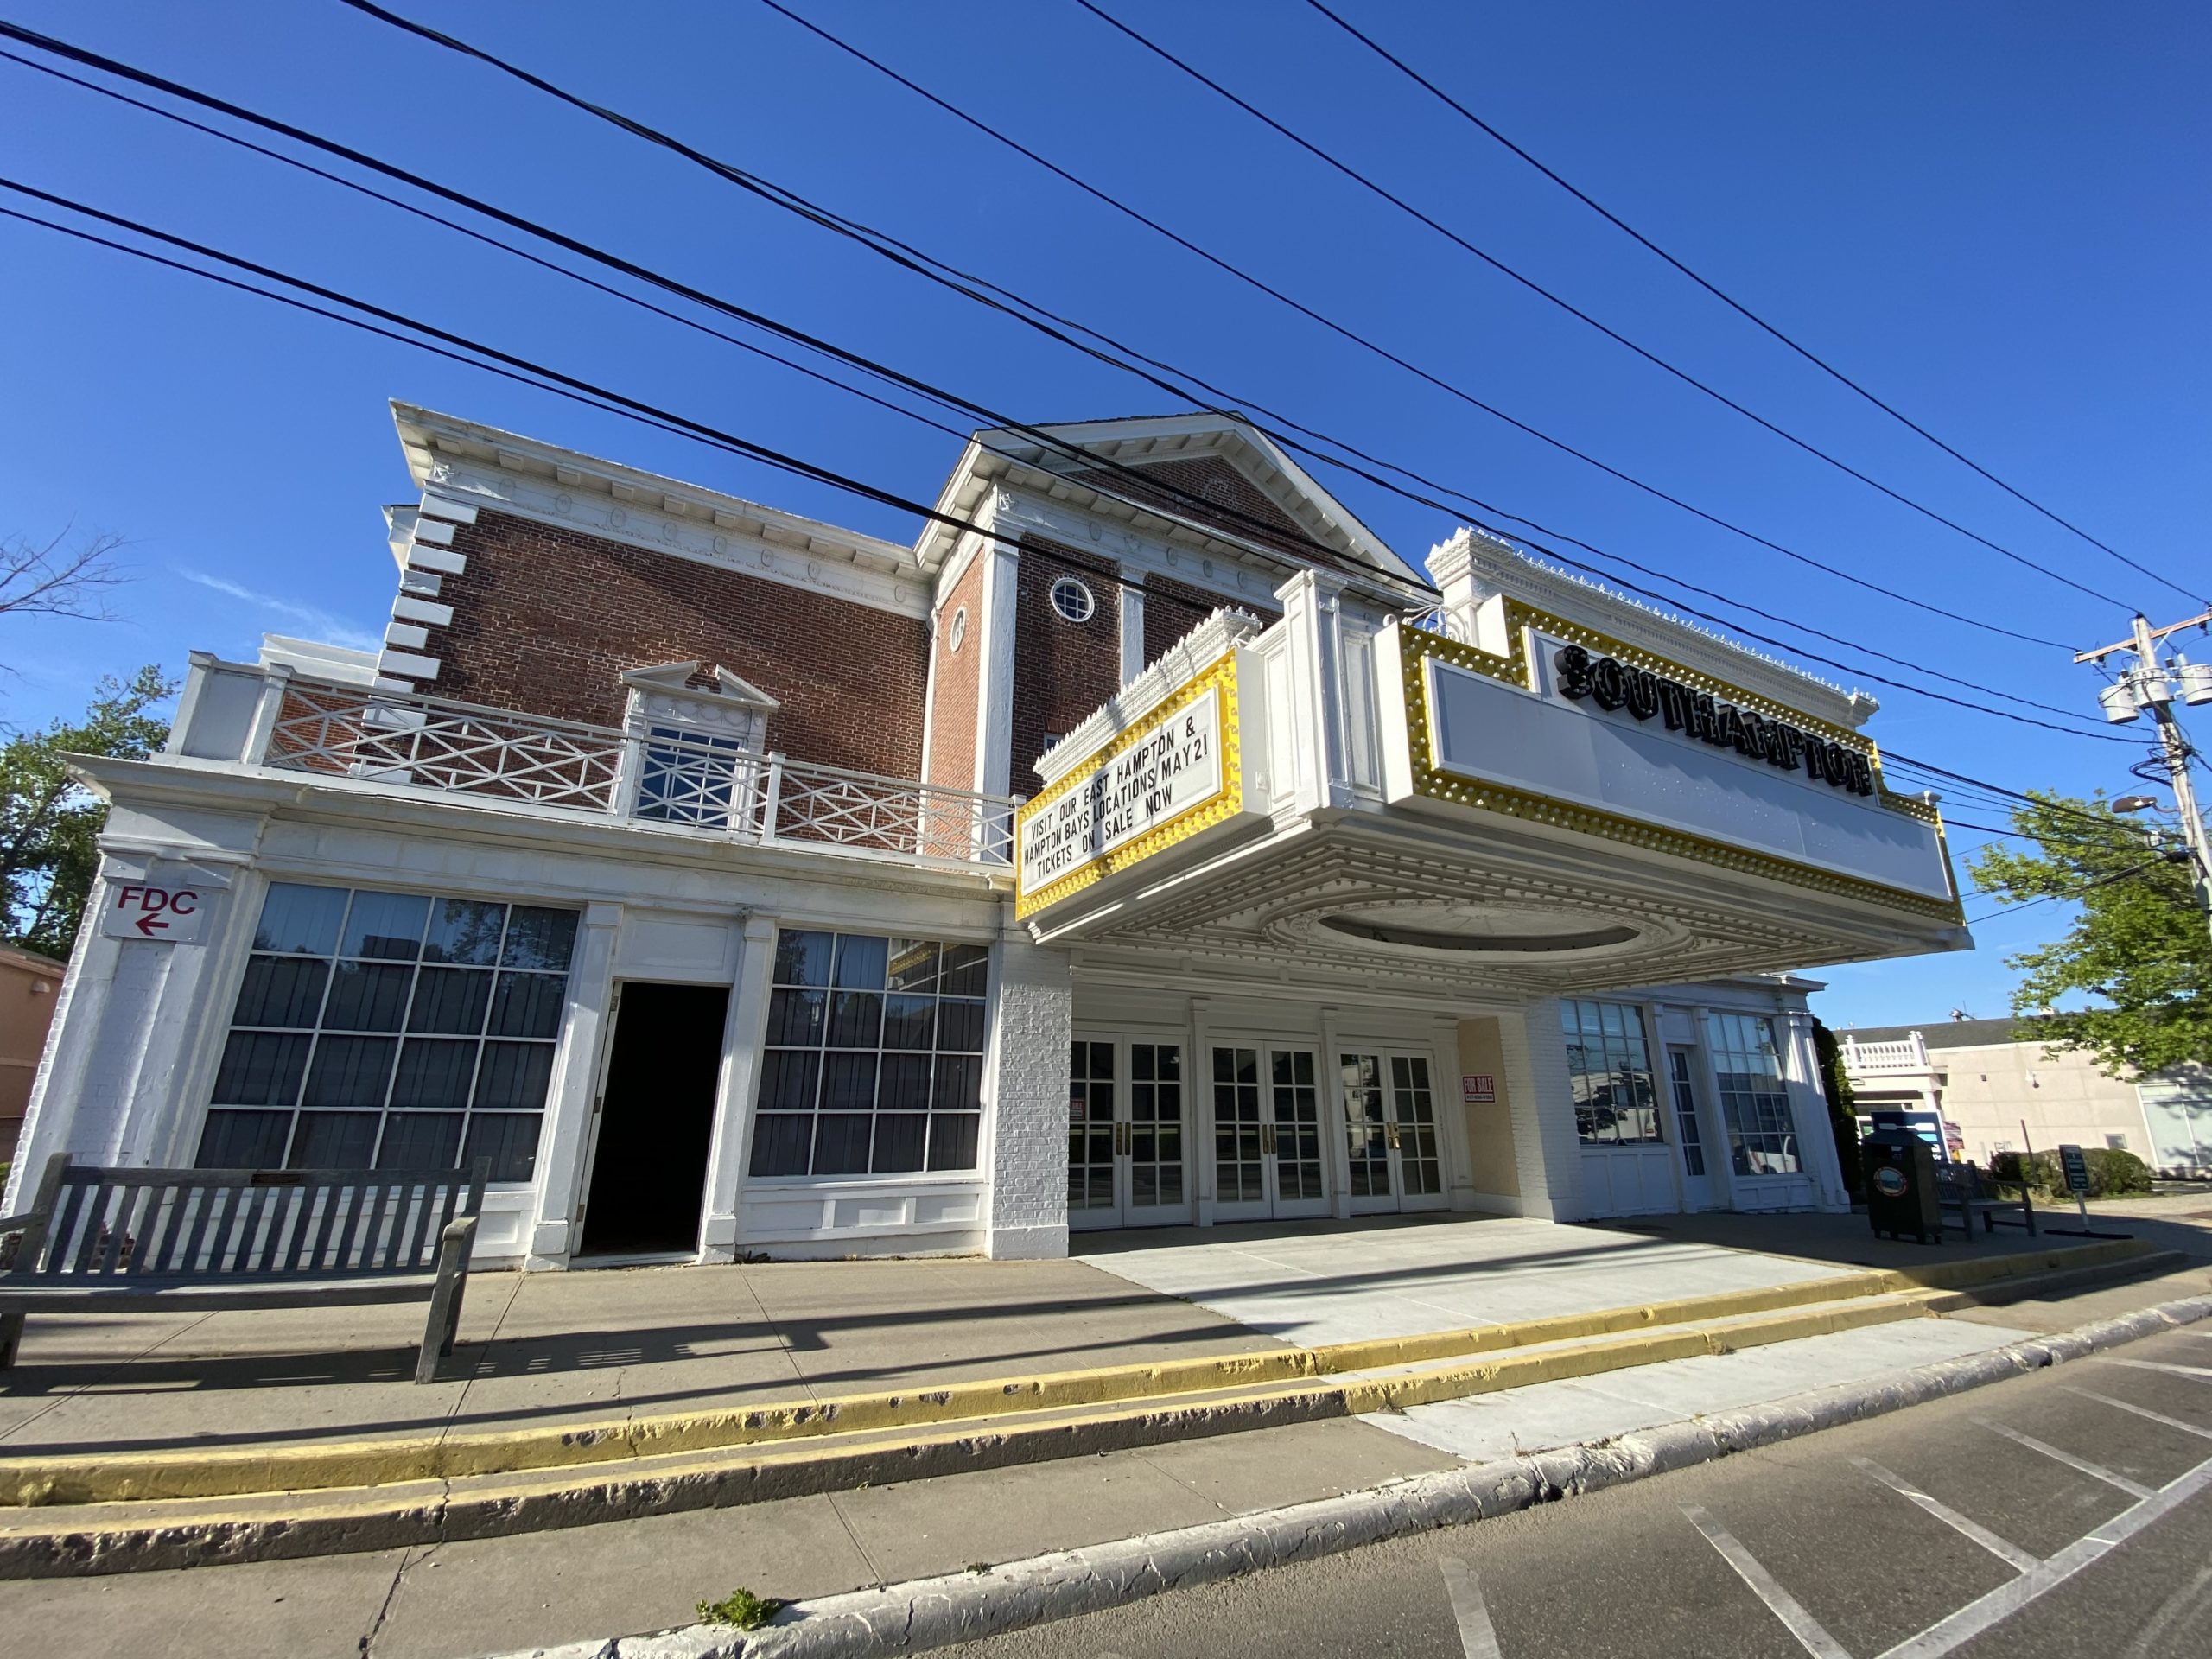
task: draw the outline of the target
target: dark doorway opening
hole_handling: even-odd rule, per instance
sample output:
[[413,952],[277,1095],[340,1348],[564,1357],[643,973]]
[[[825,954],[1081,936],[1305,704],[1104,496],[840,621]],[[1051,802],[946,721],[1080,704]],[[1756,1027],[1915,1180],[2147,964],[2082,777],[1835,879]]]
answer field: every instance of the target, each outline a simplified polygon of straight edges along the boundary
[[596,1152],[587,1198],[580,1254],[590,1255],[691,1252],[696,1249],[716,1102],[728,988],[627,982],[620,988],[613,1037],[598,1116]]

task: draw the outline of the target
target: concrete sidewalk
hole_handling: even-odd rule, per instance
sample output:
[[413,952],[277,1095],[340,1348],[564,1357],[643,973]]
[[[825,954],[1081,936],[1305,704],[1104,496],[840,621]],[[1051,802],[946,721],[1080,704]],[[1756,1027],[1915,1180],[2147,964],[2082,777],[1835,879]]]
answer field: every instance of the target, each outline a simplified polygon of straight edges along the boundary
[[1128,1233],[1078,1240],[1078,1260],[1020,1262],[960,1259],[798,1262],[478,1275],[470,1281],[460,1344],[441,1382],[411,1383],[421,1310],[412,1306],[30,1318],[19,1361],[0,1393],[0,1457],[252,1446],[543,1428],[1019,1376],[1272,1351],[1283,1344],[1369,1340],[1817,1281],[1863,1267],[1916,1268],[2069,1243],[2010,1232],[1930,1248],[1875,1239],[1861,1216],[1676,1217],[1628,1226],[1564,1226],[1512,1217],[1445,1217]]
[[0,1582],[0,1630],[51,1640],[65,1630],[95,1634],[99,1649],[166,1659],[454,1659],[690,1623],[694,1603],[742,1586],[782,1599],[815,1599],[863,1586],[978,1569],[1038,1554],[1268,1511],[1472,1464],[1500,1446],[1527,1452],[1790,1395],[1813,1385],[1890,1376],[1915,1365],[1990,1351],[2031,1331],[2205,1293],[2212,1277],[2200,1263],[2164,1277],[2013,1308],[1978,1309],[1973,1319],[1922,1319],[1725,1356],[1670,1362],[1608,1378],[1599,1395],[1571,1384],[1545,1384],[1485,1397],[1473,1421],[1454,1406],[1417,1408],[1395,1420],[1339,1420],[1042,1464],[595,1527],[309,1560],[99,1577]]

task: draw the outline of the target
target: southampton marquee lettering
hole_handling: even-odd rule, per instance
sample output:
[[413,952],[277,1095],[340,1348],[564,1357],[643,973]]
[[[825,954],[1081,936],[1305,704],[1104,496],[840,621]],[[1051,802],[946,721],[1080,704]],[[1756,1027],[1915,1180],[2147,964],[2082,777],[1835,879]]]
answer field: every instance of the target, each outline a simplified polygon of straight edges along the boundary
[[1624,709],[1639,722],[1659,717],[1667,728],[1791,772],[1803,771],[1812,778],[1859,796],[1873,795],[1876,785],[1869,757],[1845,745],[1819,738],[1783,721],[1739,709],[1664,677],[1603,657],[1594,658],[1581,645],[1560,647],[1553,658],[1560,695],[1575,701],[1587,700],[1609,713]]

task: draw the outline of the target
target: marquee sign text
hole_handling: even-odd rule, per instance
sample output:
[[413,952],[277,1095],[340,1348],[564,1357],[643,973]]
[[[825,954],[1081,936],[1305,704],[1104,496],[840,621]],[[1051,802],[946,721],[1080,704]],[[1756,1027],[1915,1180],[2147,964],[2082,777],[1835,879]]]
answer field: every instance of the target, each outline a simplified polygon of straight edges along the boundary
[[1659,717],[1667,728],[1716,747],[1726,748],[1793,772],[1800,771],[1837,789],[1861,796],[1873,795],[1876,786],[1869,757],[1853,747],[1820,738],[1787,723],[1718,700],[1669,678],[1570,645],[1559,649],[1553,659],[1560,695],[1578,702],[1586,700],[1609,712],[1624,709],[1639,722]]
[[1023,893],[1035,893],[1215,797],[1223,787],[1219,692],[1210,689],[1135,744],[1103,761],[1094,771],[1020,824],[1017,880]]

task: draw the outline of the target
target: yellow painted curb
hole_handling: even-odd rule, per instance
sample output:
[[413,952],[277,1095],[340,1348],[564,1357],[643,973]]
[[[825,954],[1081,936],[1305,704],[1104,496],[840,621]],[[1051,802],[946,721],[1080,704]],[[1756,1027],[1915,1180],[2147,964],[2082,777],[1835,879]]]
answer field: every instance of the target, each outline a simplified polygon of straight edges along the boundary
[[1580,1370],[1543,1370],[1568,1359],[1534,1354],[1464,1369],[1459,1382],[1366,1379],[1347,1386],[1384,1403],[1351,1407],[1364,1411],[1458,1395],[1453,1393],[1388,1394],[1388,1389],[1453,1389],[1463,1394],[1712,1351],[1723,1337],[1695,1328],[1698,1323],[1798,1310],[1794,1335],[1848,1326],[1820,1322],[1840,1304],[1920,1290],[1953,1290],[2150,1254],[2152,1245],[2133,1240],[1943,1263],[1914,1270],[1869,1269],[1770,1287],[1412,1337],[1084,1370],[806,1402],[550,1427],[301,1446],[0,1459],[0,1506],[27,1507],[197,1498],[362,1487],[603,1465],[731,1447],[1261,1387],[1600,1337],[1649,1333],[1649,1344],[1580,1351],[1643,1354]]

